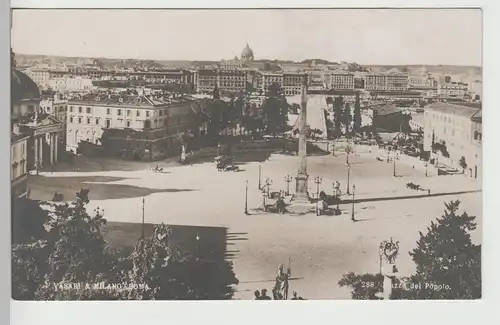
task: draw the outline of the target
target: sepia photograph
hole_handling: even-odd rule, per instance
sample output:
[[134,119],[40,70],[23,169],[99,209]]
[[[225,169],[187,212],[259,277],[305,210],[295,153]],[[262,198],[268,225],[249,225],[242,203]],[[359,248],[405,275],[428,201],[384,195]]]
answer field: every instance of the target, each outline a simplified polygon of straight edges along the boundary
[[134,300],[469,300],[482,299],[482,82],[482,9],[346,9],[12,9],[10,29],[11,103],[10,120],[11,242],[11,297],[21,301]]

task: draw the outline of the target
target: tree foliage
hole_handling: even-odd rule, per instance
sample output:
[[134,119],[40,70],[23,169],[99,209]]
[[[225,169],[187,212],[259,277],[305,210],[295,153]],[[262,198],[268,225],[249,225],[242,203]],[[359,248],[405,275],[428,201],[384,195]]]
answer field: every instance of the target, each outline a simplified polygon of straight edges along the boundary
[[341,130],[343,114],[343,98],[340,96],[335,98],[334,105],[334,133],[335,137],[340,137],[341,135]]
[[268,133],[272,135],[276,135],[276,133],[284,131],[286,124],[288,120],[288,104],[285,97],[282,92],[280,88],[279,84],[274,83],[269,86],[266,98],[263,103],[261,107],[263,119],[264,124]]
[[356,92],[355,103],[353,118],[353,129],[355,133],[356,133],[360,132],[361,128],[362,121],[361,114],[360,95],[359,92]]
[[[391,295],[396,299],[479,299],[481,295],[481,245],[476,245],[471,242],[470,232],[476,229],[475,216],[469,216],[465,211],[461,214],[457,213],[460,201],[445,202],[446,210],[443,215],[429,226],[426,234],[420,233],[420,237],[415,248],[409,253],[416,265],[416,272],[408,277],[401,279],[402,289],[394,290]],[[351,294],[353,299],[376,299],[382,293],[383,276],[379,274],[369,274],[357,275],[353,273],[348,273],[338,282],[341,287],[348,287],[352,289]],[[374,282],[373,286],[362,285],[369,282]],[[420,289],[403,289],[413,287]]]
[[[139,241],[130,256],[122,256],[113,251],[105,240],[101,231],[106,222],[103,216],[103,211],[96,209],[92,215],[87,212],[88,190],[84,189],[77,193],[77,201],[59,204],[49,204],[50,216],[45,226],[46,232],[43,237],[30,243],[12,244],[12,294],[14,299],[25,300],[110,300],[125,299],[144,300],[167,299],[231,299],[234,291],[232,286],[238,283],[231,263],[226,261],[206,260],[193,257],[179,250],[169,243],[170,228],[162,224],[155,227],[154,234]],[[126,290],[115,285],[137,285]]]

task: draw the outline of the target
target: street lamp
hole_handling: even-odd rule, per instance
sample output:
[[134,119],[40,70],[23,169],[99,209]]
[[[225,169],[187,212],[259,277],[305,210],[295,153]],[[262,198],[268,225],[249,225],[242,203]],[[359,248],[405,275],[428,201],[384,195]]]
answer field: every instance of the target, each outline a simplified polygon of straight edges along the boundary
[[258,185],[258,189],[261,190],[261,168],[262,164],[260,162],[259,164],[259,176]]
[[425,166],[425,177],[428,177],[428,164],[426,161]]
[[316,178],[315,176],[314,182],[316,183],[317,187],[317,196],[316,207],[317,215],[319,215],[319,187],[322,182],[322,178],[318,176]]
[[291,177],[291,176],[287,174],[285,177],[285,181],[287,184],[286,195],[289,195],[289,187],[290,183],[293,179],[293,177]]
[[396,177],[396,157],[394,157],[393,160],[393,177]]
[[267,188],[267,194],[269,197],[270,191],[270,187],[273,183],[273,182],[268,176],[268,179],[267,177],[265,181],[265,185]]
[[348,145],[346,148],[346,154],[347,152],[346,159],[346,164],[349,164],[349,158],[350,148]]
[[196,235],[196,247],[197,259],[199,256],[199,245],[200,237],[198,232]]
[[244,212],[247,216],[249,214],[248,211],[248,180],[246,180],[245,197],[245,208]]
[[348,164],[347,175],[347,185],[346,192],[348,196],[350,193],[350,168],[351,168],[350,164]]
[[267,194],[265,190],[262,190],[263,204],[263,210],[266,211],[267,211],[266,202],[266,196]]
[[353,183],[352,203],[352,210],[351,221],[355,222],[356,221],[354,217],[354,206],[355,200],[354,202],[355,198],[355,186]]

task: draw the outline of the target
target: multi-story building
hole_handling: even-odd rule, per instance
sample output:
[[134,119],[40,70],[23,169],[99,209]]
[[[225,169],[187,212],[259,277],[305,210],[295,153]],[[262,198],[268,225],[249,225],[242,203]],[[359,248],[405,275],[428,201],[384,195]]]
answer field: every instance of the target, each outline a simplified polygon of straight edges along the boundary
[[438,82],[433,78],[429,76],[409,76],[408,81],[408,86],[410,89],[421,90],[437,90],[438,86]]
[[432,142],[434,137],[434,143],[444,143],[450,156],[448,159],[437,155],[432,155],[436,159],[438,163],[445,163],[457,168],[462,169],[459,162],[463,156],[467,165],[466,172],[468,176],[476,178],[480,177],[481,171],[481,163],[482,121],[482,116],[481,109],[474,107],[437,102],[426,107],[424,113],[424,150],[432,153]]
[[127,154],[149,160],[153,160],[180,152],[180,135],[190,129],[193,120],[190,100],[163,99],[155,96],[145,95],[141,90],[138,95],[111,94],[90,94],[78,99],[70,100],[68,104],[67,142],[68,150],[76,151],[82,141],[104,146],[110,153],[121,154]]
[[57,92],[76,92],[89,91],[93,88],[92,79],[88,78],[78,77],[61,77],[57,78],[52,78],[49,83],[49,87],[53,90]]
[[247,70],[230,70],[208,69],[198,69],[195,78],[196,82],[196,90],[199,92],[212,92],[216,85],[222,91],[237,93],[241,91],[245,91],[247,86]]
[[481,101],[482,99],[482,81],[480,80],[475,79],[470,83],[469,90],[470,95],[472,100]]
[[301,93],[301,87],[305,80],[308,80],[308,74],[299,72],[294,72],[286,71],[288,72],[276,73],[262,73],[261,75],[262,77],[261,88],[264,93],[268,90],[270,85],[275,84],[280,85],[285,96],[292,96],[297,95]]
[[40,89],[44,89],[49,87],[50,85],[51,74],[49,69],[39,68],[30,68],[23,71],[23,72],[31,78],[37,85]]
[[464,99],[468,94],[468,85],[464,83],[458,82],[452,82],[454,83],[443,84],[439,87],[438,91],[438,95],[443,98],[452,99]]
[[404,73],[384,73],[386,74],[378,73],[368,74],[365,77],[365,89],[371,91],[404,91],[408,90],[408,74]]
[[355,79],[353,74],[346,71],[336,70],[338,71],[323,71],[323,83],[325,89],[346,90],[353,90],[355,87]]
[[235,70],[242,69],[243,67],[243,65],[241,61],[236,57],[232,60],[221,60],[219,64],[219,69],[222,70]]
[[51,115],[63,123],[65,129],[66,126],[67,118],[67,108],[68,100],[59,93],[54,93],[53,96],[42,99],[40,103],[41,112],[46,114]]

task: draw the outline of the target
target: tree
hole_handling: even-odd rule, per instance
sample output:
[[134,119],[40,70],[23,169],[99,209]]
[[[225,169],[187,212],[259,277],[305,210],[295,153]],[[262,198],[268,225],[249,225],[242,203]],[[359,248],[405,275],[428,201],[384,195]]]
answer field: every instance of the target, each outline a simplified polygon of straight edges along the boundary
[[465,168],[466,170],[467,166],[466,160],[464,156],[463,155],[460,159],[459,163],[462,169],[463,169],[463,173],[465,173]]
[[168,226],[162,224],[155,227],[153,235],[140,241],[136,246],[130,257],[132,267],[129,273],[129,282],[147,284],[146,289],[131,291],[128,298],[139,300],[218,300],[231,299],[234,292],[232,286],[238,283],[233,271],[232,264],[226,261],[216,261],[200,259],[187,254],[181,254],[175,246],[169,243],[169,238],[171,231]]
[[356,300],[381,300],[380,294],[383,290],[383,286],[384,276],[381,274],[370,274],[368,273],[360,275],[357,275],[352,272],[348,272],[350,273],[345,274],[337,284],[341,287],[348,287],[352,288],[352,292],[351,297]]
[[39,202],[23,198],[16,199],[13,200],[12,209],[12,220],[11,224],[12,228],[12,243],[14,244],[31,243],[40,240],[46,239],[46,231],[44,226],[50,219],[47,211],[41,208]]
[[[445,204],[447,210],[436,222],[432,222],[425,235],[421,232],[416,248],[409,252],[416,265],[416,272],[409,277],[400,280],[407,287],[414,285],[421,285],[421,290],[395,290],[392,297],[399,299],[477,299],[481,297],[481,245],[476,245],[471,242],[470,232],[476,229],[475,216],[470,216],[465,212],[458,215],[459,201],[453,201]],[[351,272],[343,276],[338,285],[343,287],[347,286],[352,289],[351,294],[353,299],[376,299],[382,291],[383,276],[371,274],[357,275]],[[362,285],[362,283],[374,283],[373,286]]]
[[352,118],[351,111],[349,103],[346,103],[343,111],[342,118],[342,123],[344,124],[346,132],[346,134],[349,134],[351,130],[351,126]]
[[353,126],[354,132],[355,134],[359,132],[360,132],[361,128],[362,121],[361,114],[360,100],[360,96],[359,92],[356,92],[356,96],[355,103],[353,121]]
[[428,288],[414,291],[411,298],[418,299],[477,299],[481,297],[481,245],[476,245],[471,242],[470,232],[476,229],[475,216],[469,216],[465,211],[461,214],[457,213],[460,203],[457,199],[445,204],[447,210],[443,216],[437,219],[436,223],[432,222],[426,235],[421,233],[416,248],[411,251],[410,255],[416,264],[416,273],[409,278],[409,282],[434,284],[450,288],[447,290],[435,290]]
[[341,96],[335,98],[334,107],[334,134],[336,138],[340,137],[341,133],[342,118],[343,112],[343,100]]
[[262,112],[265,126],[268,133],[274,135],[279,131],[283,131],[285,126],[288,119],[288,105],[285,98],[282,93],[279,84],[274,83],[269,86],[266,98],[263,103],[261,107]]

